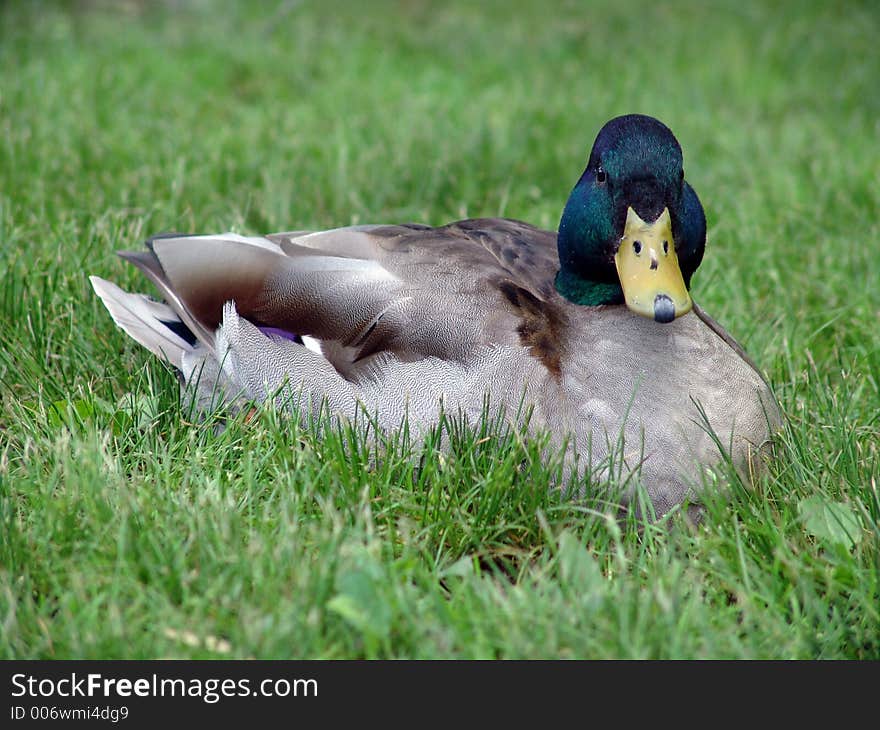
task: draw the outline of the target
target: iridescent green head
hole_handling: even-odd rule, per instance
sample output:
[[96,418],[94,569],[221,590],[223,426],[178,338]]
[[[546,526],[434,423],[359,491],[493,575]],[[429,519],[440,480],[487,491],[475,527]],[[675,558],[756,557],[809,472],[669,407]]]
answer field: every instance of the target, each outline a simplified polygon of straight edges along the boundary
[[656,119],[642,115],[626,115],[611,120],[601,129],[592,148],[588,165],[569,197],[559,225],[558,242],[560,269],[556,281],[557,291],[572,302],[589,306],[626,303],[633,311],[661,322],[669,322],[692,308],[688,292],[691,277],[703,258],[706,233],[705,215],[697,195],[684,179],[681,147],[671,131]]

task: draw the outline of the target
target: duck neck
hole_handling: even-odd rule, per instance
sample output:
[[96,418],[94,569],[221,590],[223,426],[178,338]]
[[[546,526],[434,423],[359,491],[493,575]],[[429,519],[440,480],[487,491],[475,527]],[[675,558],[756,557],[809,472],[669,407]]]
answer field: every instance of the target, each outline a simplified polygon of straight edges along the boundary
[[584,278],[576,273],[562,269],[556,274],[555,287],[558,293],[573,303],[584,306],[594,306],[620,304],[624,302],[624,297],[622,289],[619,284],[592,281]]
[[605,243],[613,237],[613,233],[610,213],[607,209],[607,202],[590,193],[590,182],[584,175],[573,190],[565,207],[559,226],[557,240],[560,268],[555,280],[555,288],[559,294],[575,304],[586,306],[610,305],[623,303],[624,297],[614,265],[609,266]]

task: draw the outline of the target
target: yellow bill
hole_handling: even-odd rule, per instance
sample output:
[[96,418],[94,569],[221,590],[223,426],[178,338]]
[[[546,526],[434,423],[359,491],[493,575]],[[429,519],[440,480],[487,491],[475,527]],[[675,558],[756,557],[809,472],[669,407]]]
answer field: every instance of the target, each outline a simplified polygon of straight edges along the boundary
[[691,310],[692,303],[679,267],[671,227],[671,218],[667,207],[653,223],[647,223],[629,206],[623,236],[615,260],[617,271],[627,305],[632,311],[660,322],[667,323]]

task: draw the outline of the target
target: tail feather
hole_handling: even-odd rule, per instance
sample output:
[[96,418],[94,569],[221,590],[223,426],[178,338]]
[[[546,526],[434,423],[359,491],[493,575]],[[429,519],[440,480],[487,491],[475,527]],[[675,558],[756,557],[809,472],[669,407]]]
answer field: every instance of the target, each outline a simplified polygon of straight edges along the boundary
[[96,276],[89,276],[90,281],[96,293],[104,303],[115,323],[133,339],[156,355],[182,370],[183,354],[194,351],[195,347],[177,332],[183,323],[171,307],[141,294],[128,293],[112,283]]
[[213,332],[192,316],[187,307],[175,291],[168,279],[152,249],[152,239],[148,242],[151,250],[142,252],[121,251],[117,252],[120,257],[136,266],[159,290],[164,298],[172,304],[176,315],[192,333],[208,347],[213,347]]

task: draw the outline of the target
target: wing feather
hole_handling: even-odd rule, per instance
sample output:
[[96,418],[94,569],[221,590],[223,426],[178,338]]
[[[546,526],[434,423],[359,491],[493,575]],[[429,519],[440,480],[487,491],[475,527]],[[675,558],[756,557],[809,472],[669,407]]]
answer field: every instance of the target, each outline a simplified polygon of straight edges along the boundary
[[231,234],[162,237],[149,240],[149,252],[123,255],[147,274],[182,320],[204,341],[212,339],[227,301],[234,301],[238,314],[258,325],[279,328],[326,343],[325,354],[349,357],[348,366],[385,351],[406,358],[432,356],[463,359],[474,346],[521,343],[525,329],[531,338],[559,335],[560,327],[553,278],[558,267],[554,233],[508,219],[479,219],[461,221],[437,228],[417,224],[357,226],[316,232],[295,231],[254,238]]

